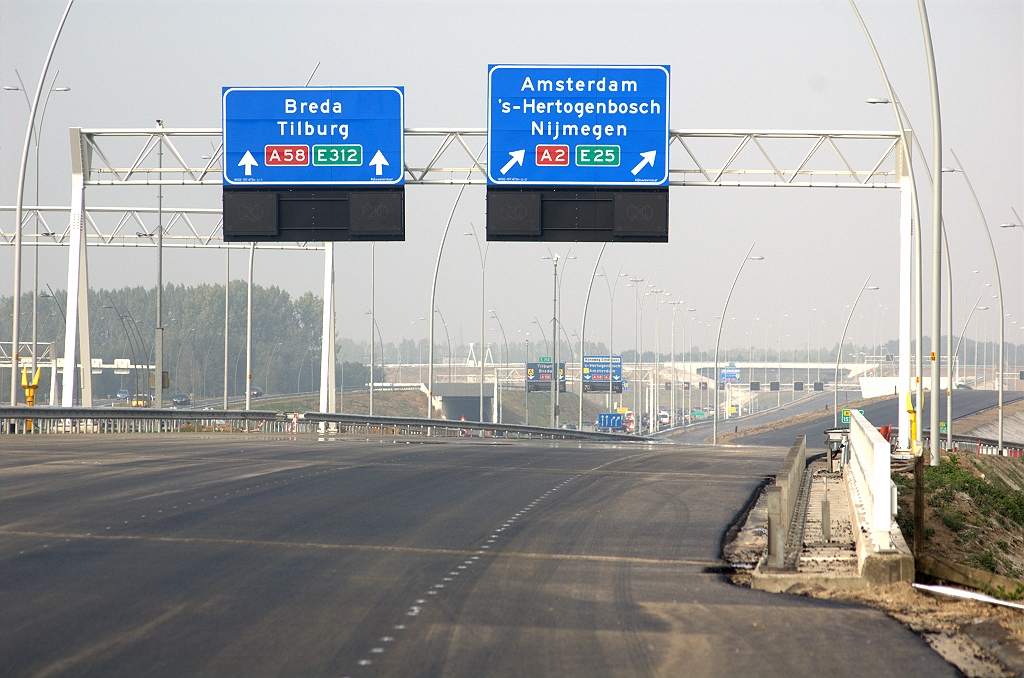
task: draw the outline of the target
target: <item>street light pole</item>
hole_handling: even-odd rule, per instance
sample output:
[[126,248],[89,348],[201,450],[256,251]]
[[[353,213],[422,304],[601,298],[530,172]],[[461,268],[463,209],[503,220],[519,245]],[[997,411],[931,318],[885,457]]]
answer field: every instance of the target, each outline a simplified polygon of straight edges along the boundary
[[[429,316],[428,375],[428,396],[427,419],[433,418],[434,356],[434,315],[436,308],[436,292],[440,263],[446,238],[459,203],[467,185],[463,183],[458,193],[448,217],[438,250],[432,282],[430,300],[431,311]],[[486,147],[486,145],[478,154],[476,160],[478,162]],[[467,179],[471,176],[467,172]]]
[[551,428],[558,428],[558,404],[559,372],[559,345],[560,341],[558,333],[558,263],[560,256],[556,253],[549,257],[553,263],[553,311],[552,324],[553,340],[552,393]]
[[649,404],[650,418],[651,420],[649,425],[652,430],[657,430],[657,418],[660,413],[660,392],[657,387],[660,381],[660,307],[666,293],[664,289],[654,289],[647,293],[655,297],[655,311],[656,315],[655,328],[655,351],[653,371],[651,382],[652,387],[651,400]]
[[[1024,222],[1021,221],[1020,217],[1012,207],[1011,209],[1017,219],[1017,223],[1006,223],[1000,224],[1001,228],[1020,228],[1024,229]],[[1014,355],[1014,371],[1017,371],[1018,367],[1017,362],[1017,345],[1015,342]],[[1022,271],[1024,271],[1024,265],[1022,265]],[[1022,244],[1024,244],[1024,239],[1022,239]],[[1014,390],[1017,390],[1015,384]]]
[[[932,189],[933,203],[931,294],[931,331],[932,343],[930,372],[932,381],[932,397],[930,401],[930,432],[931,466],[938,466],[941,437],[938,394],[941,386],[941,297],[942,259],[942,139],[940,105],[936,66],[925,0],[917,0],[923,35],[929,78],[932,120],[933,152],[932,162],[934,177]],[[1002,392],[1000,375],[1000,435],[999,446],[1002,450]],[[946,416],[951,419],[951,412]]]
[[1003,421],[1004,387],[1003,389],[1005,322],[1005,315],[1004,298],[998,261],[988,224],[979,200],[975,192],[968,176],[954,150],[950,150],[956,162],[959,171],[963,176],[982,220],[992,256],[996,276],[997,292],[999,307],[999,344],[997,382],[998,386],[998,448],[1001,452],[1003,448]]
[[[155,331],[155,347],[154,345],[156,367],[155,390],[155,407],[159,409],[163,407],[163,351],[162,296],[163,281],[162,274],[162,245],[163,237],[162,214],[162,182],[158,186],[157,262],[157,286],[156,293],[157,321]],[[162,170],[162,162],[163,146],[162,137],[158,142],[158,167]],[[163,128],[163,120],[156,120],[157,128]],[[162,181],[162,172],[158,172],[158,176]]]
[[752,260],[764,260],[762,256],[750,256],[756,243],[752,243],[742,261],[731,286],[725,302],[719,324],[715,354],[715,366],[713,374],[714,391],[715,395],[713,427],[713,444],[717,446],[717,436],[719,413],[719,352],[722,330],[727,312],[728,305],[740,275],[747,261]]
[[957,344],[956,351],[951,355],[958,356],[959,354],[960,347],[963,341],[970,322],[976,310],[983,310],[987,311],[988,307],[979,305],[983,296],[979,296],[978,300],[971,310],[965,323]]
[[[609,294],[610,306],[609,337],[609,354],[608,363],[609,375],[607,401],[607,411],[611,412],[611,401],[613,389],[613,361],[614,351],[613,347],[614,331],[614,295],[620,278],[629,276],[621,271],[621,266],[615,277],[615,283],[610,283],[606,274],[603,268],[600,274],[605,280]],[[621,362],[620,364],[620,373],[621,371]]]
[[[915,337],[915,363],[916,381],[914,388],[918,399],[915,406],[916,420],[920,423],[923,419],[923,382],[920,378],[923,360],[922,321],[921,238],[920,213],[913,159],[911,131],[901,117],[899,100],[892,86],[873,40],[854,0],[849,1],[872,53],[887,92],[887,98],[869,99],[868,104],[890,104],[900,132],[901,139],[897,167],[902,175],[900,180],[901,186],[906,182],[906,189],[909,193],[910,205],[901,218],[901,250],[899,352],[899,381],[901,398],[912,390],[909,381],[911,377],[909,349],[912,323]],[[909,433],[909,417],[904,405],[898,405],[900,438],[905,441],[904,426]],[[908,447],[915,444],[920,446],[923,426],[918,425],[917,430],[918,438],[908,442]],[[911,297],[913,297],[914,316],[911,320]],[[911,259],[911,266],[907,268],[907,259]]]
[[838,348],[837,355],[834,382],[835,386],[834,391],[834,408],[833,410],[834,422],[833,428],[838,427],[838,392],[840,361],[841,361],[846,334],[860,298],[865,290],[878,290],[878,286],[867,286],[871,276],[869,275],[860,289],[847,318]]
[[16,405],[18,401],[17,388],[17,367],[19,362],[20,328],[20,299],[21,295],[23,210],[25,177],[36,112],[56,45],[74,0],[69,0],[61,19],[44,62],[30,110],[19,170],[18,186],[16,196],[15,219],[14,281],[12,305],[12,365],[10,381],[10,390],[11,404]]
[[[578,430],[582,430],[583,426],[582,422],[583,416],[583,358],[585,351],[585,331],[588,308],[593,285],[598,273],[598,269],[606,247],[608,243],[603,243],[595,264],[591,280],[589,285],[585,302],[581,325],[580,342],[580,382],[579,405]],[[611,384],[611,370],[609,370],[609,384]]]
[[672,310],[670,347],[671,357],[671,379],[672,389],[670,393],[670,405],[671,409],[670,424],[671,429],[677,427],[676,391],[678,387],[678,378],[675,347],[675,319],[679,304],[686,303],[680,299],[677,301],[665,302],[673,306]]
[[[508,346],[502,323],[494,310],[489,311],[498,323],[502,336],[505,352],[503,364],[507,374],[508,362]],[[498,422],[503,424],[503,407],[501,395],[500,381],[496,377],[499,398]]]
[[[39,287],[39,216],[38,207],[40,203],[39,176],[39,152],[44,119],[50,97],[53,92],[63,92],[70,91],[70,87],[54,87],[55,83],[59,76],[59,69],[55,74],[47,91],[40,114],[38,123],[33,131],[34,162],[34,185],[36,210],[34,215],[35,239],[33,246],[33,278],[34,276],[32,311],[32,358],[31,373],[35,374],[38,364],[38,309]],[[4,91],[22,91],[30,113],[32,105],[20,73],[15,69],[16,76],[20,86],[3,86]]]
[[480,370],[479,421],[484,422],[484,369],[485,321],[486,317],[485,308],[485,288],[486,262],[489,249],[489,242],[485,247],[481,247],[480,241],[473,222],[470,222],[471,232],[463,235],[472,235],[477,247],[481,267],[480,334],[480,349],[478,358]]
[[[377,323],[376,317],[377,305],[376,306],[377,299],[376,295],[377,291],[376,281],[377,243],[370,243],[370,416],[374,417],[374,327]],[[382,353],[384,349],[382,345],[381,349]]]

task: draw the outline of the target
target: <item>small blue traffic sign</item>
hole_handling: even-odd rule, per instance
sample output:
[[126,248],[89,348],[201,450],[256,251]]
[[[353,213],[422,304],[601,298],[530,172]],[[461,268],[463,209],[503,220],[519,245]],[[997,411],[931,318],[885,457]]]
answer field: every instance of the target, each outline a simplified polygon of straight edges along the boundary
[[605,429],[619,429],[623,428],[623,415],[619,413],[598,413],[598,428]]
[[222,109],[224,160],[224,185],[400,185],[404,183],[404,89],[399,87],[258,88],[225,87],[222,91]]
[[669,66],[535,65],[490,65],[489,69],[488,150],[487,179],[489,185],[594,185],[665,186],[669,182]]

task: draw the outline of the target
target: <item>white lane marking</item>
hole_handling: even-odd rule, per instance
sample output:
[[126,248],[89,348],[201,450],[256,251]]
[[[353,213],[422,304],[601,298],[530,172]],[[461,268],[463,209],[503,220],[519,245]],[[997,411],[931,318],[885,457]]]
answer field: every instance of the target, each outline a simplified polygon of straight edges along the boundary
[[379,654],[384,652],[384,648],[380,647],[375,647],[377,648],[373,648],[369,651],[372,653]]

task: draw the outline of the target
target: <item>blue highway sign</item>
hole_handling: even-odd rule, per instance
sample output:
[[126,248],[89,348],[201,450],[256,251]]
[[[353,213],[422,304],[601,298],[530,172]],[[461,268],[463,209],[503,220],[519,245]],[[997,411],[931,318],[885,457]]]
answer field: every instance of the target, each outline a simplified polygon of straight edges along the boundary
[[[609,392],[622,392],[622,373],[621,356],[617,355],[612,357],[611,370],[609,370],[609,356],[585,355],[583,359],[583,372],[582,377],[584,391],[590,392],[597,391]],[[612,382],[610,389],[608,382]]]
[[605,429],[619,429],[623,428],[623,415],[618,413],[598,413],[598,428]]
[[224,185],[402,185],[404,181],[404,89],[399,87],[254,88],[225,87],[222,91]]
[[725,383],[735,383],[740,381],[741,372],[740,368],[730,367],[720,369],[720,382]]
[[488,149],[487,180],[489,185],[593,185],[664,186],[668,185],[669,105],[669,66],[533,65],[490,65],[488,76]]

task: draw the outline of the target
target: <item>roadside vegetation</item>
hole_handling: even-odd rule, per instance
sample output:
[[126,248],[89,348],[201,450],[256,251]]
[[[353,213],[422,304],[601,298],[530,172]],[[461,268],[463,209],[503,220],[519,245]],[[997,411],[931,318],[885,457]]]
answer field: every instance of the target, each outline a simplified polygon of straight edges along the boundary
[[[952,562],[1019,580],[1024,576],[1024,492],[1020,481],[1024,476],[1024,462],[1019,459],[1000,457],[975,458],[969,455],[952,454],[942,458],[939,467],[925,467],[925,553]],[[913,477],[912,466],[892,472],[892,478],[899,491],[897,522],[908,542],[913,541]],[[1002,593],[1002,597],[1019,600],[1024,592],[1024,586],[1015,591]]]

